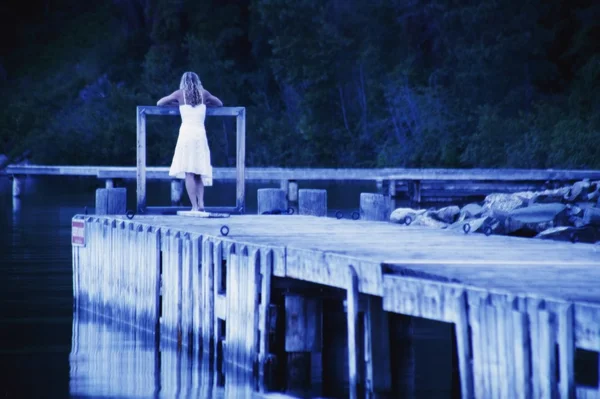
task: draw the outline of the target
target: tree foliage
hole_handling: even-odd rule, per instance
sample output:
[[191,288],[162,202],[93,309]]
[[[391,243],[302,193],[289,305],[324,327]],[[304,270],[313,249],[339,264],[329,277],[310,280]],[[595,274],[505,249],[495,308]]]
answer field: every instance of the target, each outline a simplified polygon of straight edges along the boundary
[[[600,44],[600,8],[594,1],[490,0],[375,0],[368,2],[333,0],[244,0],[115,0],[102,6],[62,0],[24,20],[13,41],[13,51],[0,59],[0,92],[11,102],[0,110],[0,152],[15,158],[29,150],[33,161],[52,164],[131,164],[135,162],[135,105],[155,103],[158,98],[173,91],[185,70],[197,71],[207,89],[231,106],[247,106],[247,156],[249,165],[353,167],[447,167],[600,168]],[[150,118],[148,125],[148,159],[151,164],[169,165],[177,133],[177,118]],[[214,118],[206,123],[215,166],[235,164],[235,124],[231,119]]]

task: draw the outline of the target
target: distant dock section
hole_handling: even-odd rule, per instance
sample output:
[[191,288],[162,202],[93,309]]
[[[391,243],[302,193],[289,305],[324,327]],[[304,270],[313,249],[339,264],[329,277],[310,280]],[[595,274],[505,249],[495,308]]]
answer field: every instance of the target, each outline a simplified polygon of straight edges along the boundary
[[[375,182],[379,192],[388,195],[392,200],[406,198],[419,205],[426,198],[435,201],[451,200],[456,197],[483,196],[492,193],[506,193],[547,188],[569,184],[586,179],[593,180],[600,180],[600,170],[581,170],[479,169],[422,169],[400,168],[292,168],[267,167],[246,167],[244,173],[245,182],[279,182],[281,188],[287,191],[297,189],[298,181],[366,181]],[[20,195],[22,177],[32,175],[92,176],[105,181],[105,188],[113,188],[115,179],[137,180],[137,166],[84,166],[8,165],[2,173],[13,177],[13,195]],[[168,167],[147,166],[145,178],[149,180],[162,180],[171,181],[172,191],[179,195],[172,195],[172,200],[180,198],[182,193],[181,180],[168,176]],[[213,172],[214,179],[224,181],[236,181],[240,175],[236,167],[214,167]]]

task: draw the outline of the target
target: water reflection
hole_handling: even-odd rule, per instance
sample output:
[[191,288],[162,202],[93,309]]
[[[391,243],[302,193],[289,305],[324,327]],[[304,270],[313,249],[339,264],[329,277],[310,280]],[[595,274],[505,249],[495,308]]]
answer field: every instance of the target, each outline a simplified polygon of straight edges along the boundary
[[[217,387],[215,376],[210,367],[208,356],[177,349],[168,344],[162,344],[155,340],[153,335],[126,324],[95,315],[83,310],[76,310],[73,316],[72,349],[69,357],[70,369],[69,395],[76,397],[147,398],[167,398],[246,399],[271,397],[260,395],[254,391],[252,376],[244,370],[229,370],[225,378],[225,387]],[[280,398],[286,395],[275,395]]]
[[[13,219],[13,223],[15,223],[15,225],[18,221],[18,215],[20,215],[21,207],[21,199],[17,197],[12,197],[12,201]],[[16,215],[17,219],[15,219],[15,217]]]

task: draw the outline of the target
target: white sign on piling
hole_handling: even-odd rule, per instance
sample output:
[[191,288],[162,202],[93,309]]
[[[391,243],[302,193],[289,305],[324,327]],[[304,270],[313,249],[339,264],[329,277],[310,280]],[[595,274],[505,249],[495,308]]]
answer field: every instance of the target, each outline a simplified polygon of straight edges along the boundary
[[72,220],[72,246],[78,246],[85,247],[85,220]]

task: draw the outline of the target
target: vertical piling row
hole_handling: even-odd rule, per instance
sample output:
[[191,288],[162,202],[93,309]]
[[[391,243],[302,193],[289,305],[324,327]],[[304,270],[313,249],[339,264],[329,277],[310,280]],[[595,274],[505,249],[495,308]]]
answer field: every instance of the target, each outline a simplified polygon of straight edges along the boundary
[[178,343],[182,343],[182,330],[181,326],[182,314],[182,254],[182,238],[180,232],[168,231],[162,238],[162,285],[161,289],[162,297],[162,313],[160,323],[161,333],[161,337],[170,341]]
[[[160,322],[160,338],[209,353],[206,357],[220,372],[244,381],[253,380],[262,388],[266,387],[271,359],[270,337],[274,328],[271,319],[271,283],[275,265],[273,249],[237,243],[218,237],[203,237],[171,230],[162,231],[135,222],[99,217],[85,218],[86,247],[73,247],[73,288],[76,305],[129,323],[150,331]],[[360,292],[358,269],[348,266],[345,293],[347,309],[345,326],[341,323],[347,352],[344,356],[344,378],[334,379],[348,385],[350,398],[389,393],[394,389],[392,378],[414,372],[413,360],[394,362],[404,370],[394,370],[388,349],[392,319],[388,322],[388,311],[407,315],[405,327],[396,327],[408,335],[415,334],[413,321],[420,317],[453,324],[462,398],[507,398],[554,397],[569,398],[575,397],[574,356],[577,331],[575,307],[570,304],[490,292],[397,276],[384,276],[382,298]],[[284,351],[291,355],[287,359],[289,370],[296,363],[312,382],[311,365],[323,332],[315,325],[307,329],[307,320],[326,311],[310,304],[318,299],[287,291],[284,295],[286,322]],[[188,371],[203,366],[164,356],[159,367],[188,372],[169,375],[162,383],[169,394],[186,396],[181,387],[197,386],[186,380],[195,378]],[[312,342],[308,333],[318,335]],[[282,271],[286,271],[284,254]]]

